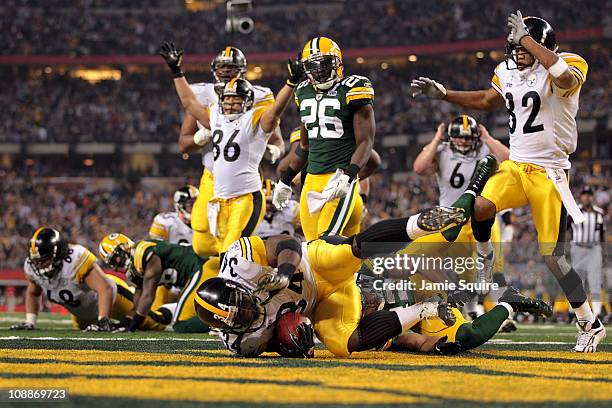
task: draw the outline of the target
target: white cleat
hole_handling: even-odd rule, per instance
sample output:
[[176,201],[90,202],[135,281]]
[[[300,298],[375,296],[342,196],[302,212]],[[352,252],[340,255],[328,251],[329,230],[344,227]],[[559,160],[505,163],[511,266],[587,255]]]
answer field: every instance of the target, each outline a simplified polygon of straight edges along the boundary
[[487,295],[491,289],[490,284],[492,281],[492,271],[495,261],[495,251],[492,251],[489,255],[485,256],[478,253],[477,255],[483,264],[483,268],[476,267],[475,292],[480,295]]
[[574,352],[591,353],[596,352],[598,344],[606,337],[606,331],[604,326],[600,320],[596,319],[594,323],[581,321],[575,323],[578,329],[577,338],[577,342],[575,346],[572,350]]

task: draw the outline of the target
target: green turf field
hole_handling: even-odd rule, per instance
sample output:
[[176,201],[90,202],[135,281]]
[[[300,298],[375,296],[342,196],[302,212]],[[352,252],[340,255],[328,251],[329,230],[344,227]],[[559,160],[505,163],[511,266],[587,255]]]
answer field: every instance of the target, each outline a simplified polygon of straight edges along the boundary
[[[444,357],[405,353],[375,352],[359,353],[348,359],[337,359],[320,347],[314,360],[283,359],[269,353],[258,359],[237,358],[223,349],[216,337],[205,335],[190,335],[165,332],[107,334],[85,333],[71,330],[68,319],[42,314],[39,319],[39,330],[24,332],[7,331],[10,325],[21,321],[22,315],[2,314],[0,318],[0,387],[69,388],[71,406],[145,407],[204,406],[278,406],[295,407],[320,406],[369,406],[376,407],[405,405],[446,407],[491,406],[612,407],[612,344],[600,344],[600,352],[593,354],[579,354],[568,352],[574,343],[575,327],[567,325],[522,325],[516,333],[498,335],[493,341],[475,351],[458,356]],[[33,403],[12,405],[25,408]]]

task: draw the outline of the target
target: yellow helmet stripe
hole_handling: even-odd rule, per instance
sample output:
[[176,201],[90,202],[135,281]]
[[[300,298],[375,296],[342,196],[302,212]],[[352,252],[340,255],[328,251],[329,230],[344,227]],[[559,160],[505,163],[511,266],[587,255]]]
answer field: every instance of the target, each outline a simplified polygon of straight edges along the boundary
[[229,316],[229,312],[223,310],[215,306],[210,304],[199,297],[199,296],[195,296],[195,301],[201,306],[205,309],[216,314],[226,318]]
[[39,227],[35,232],[32,237],[30,242],[31,246],[31,252],[33,253],[37,253],[37,248],[36,250],[35,244],[37,237],[44,227]]
[[271,181],[270,179],[266,179],[265,181],[266,185],[266,197],[272,196],[271,195]]
[[462,115],[463,123],[463,128],[464,132],[468,133],[468,118],[466,114]]
[[226,57],[230,57],[231,55],[231,48],[232,47],[228,46],[225,48],[224,55]]
[[236,82],[238,78],[232,78],[228,84],[229,87],[232,88],[234,87]]

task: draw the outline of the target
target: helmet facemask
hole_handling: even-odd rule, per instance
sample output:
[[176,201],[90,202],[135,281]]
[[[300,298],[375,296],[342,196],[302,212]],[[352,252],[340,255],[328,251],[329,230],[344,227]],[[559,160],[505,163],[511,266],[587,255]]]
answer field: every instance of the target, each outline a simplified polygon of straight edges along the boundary
[[238,334],[257,331],[262,327],[265,320],[265,309],[254,295],[247,289],[241,286],[237,286],[236,290],[234,290],[230,298],[229,314],[224,323],[228,326],[230,332]]
[[124,248],[124,244],[120,244],[115,248],[105,261],[110,266],[116,271],[122,270],[126,271],[130,268],[131,264],[131,257],[129,248]]
[[58,246],[54,246],[53,253],[42,256],[36,256],[31,253],[28,258],[30,264],[35,273],[39,275],[40,277],[50,279],[54,277],[59,271],[63,260],[59,253],[58,254],[59,250]]
[[318,55],[316,56],[310,57],[303,62],[304,68],[304,72],[313,86],[318,89],[325,90],[330,89],[337,81],[340,78],[338,73],[342,63],[339,57],[335,55]]

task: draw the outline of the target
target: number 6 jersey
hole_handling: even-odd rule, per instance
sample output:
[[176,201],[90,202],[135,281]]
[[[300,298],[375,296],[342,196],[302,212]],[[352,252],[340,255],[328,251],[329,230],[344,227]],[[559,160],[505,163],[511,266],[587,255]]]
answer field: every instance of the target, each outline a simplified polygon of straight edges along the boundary
[[577,79],[577,85],[571,89],[559,89],[552,81],[552,77],[542,64],[536,61],[533,66],[522,71],[515,69],[508,69],[504,61],[498,65],[491,81],[492,87],[504,98],[509,115],[510,151],[510,160],[535,164],[547,168],[570,169],[569,155],[575,151],[577,143],[576,115],[579,105],[579,92],[587,76],[588,66],[583,57],[570,53],[558,53],[559,57],[565,60],[571,72]]
[[[309,265],[304,255],[298,268],[294,274],[288,287],[275,294],[265,305],[265,316],[263,324],[257,331],[238,335],[227,333],[220,334],[226,348],[242,356],[254,357],[266,351],[269,342],[274,337],[275,323],[282,314],[288,311],[297,311],[309,317],[314,309],[316,301],[316,285]],[[254,236],[239,239],[232,244],[226,253],[218,276],[241,284],[249,290],[254,291],[258,288],[260,279],[273,270],[268,264],[264,241],[259,237]],[[259,299],[263,301],[268,297],[269,293],[258,293]],[[301,250],[305,253],[305,242]]]

